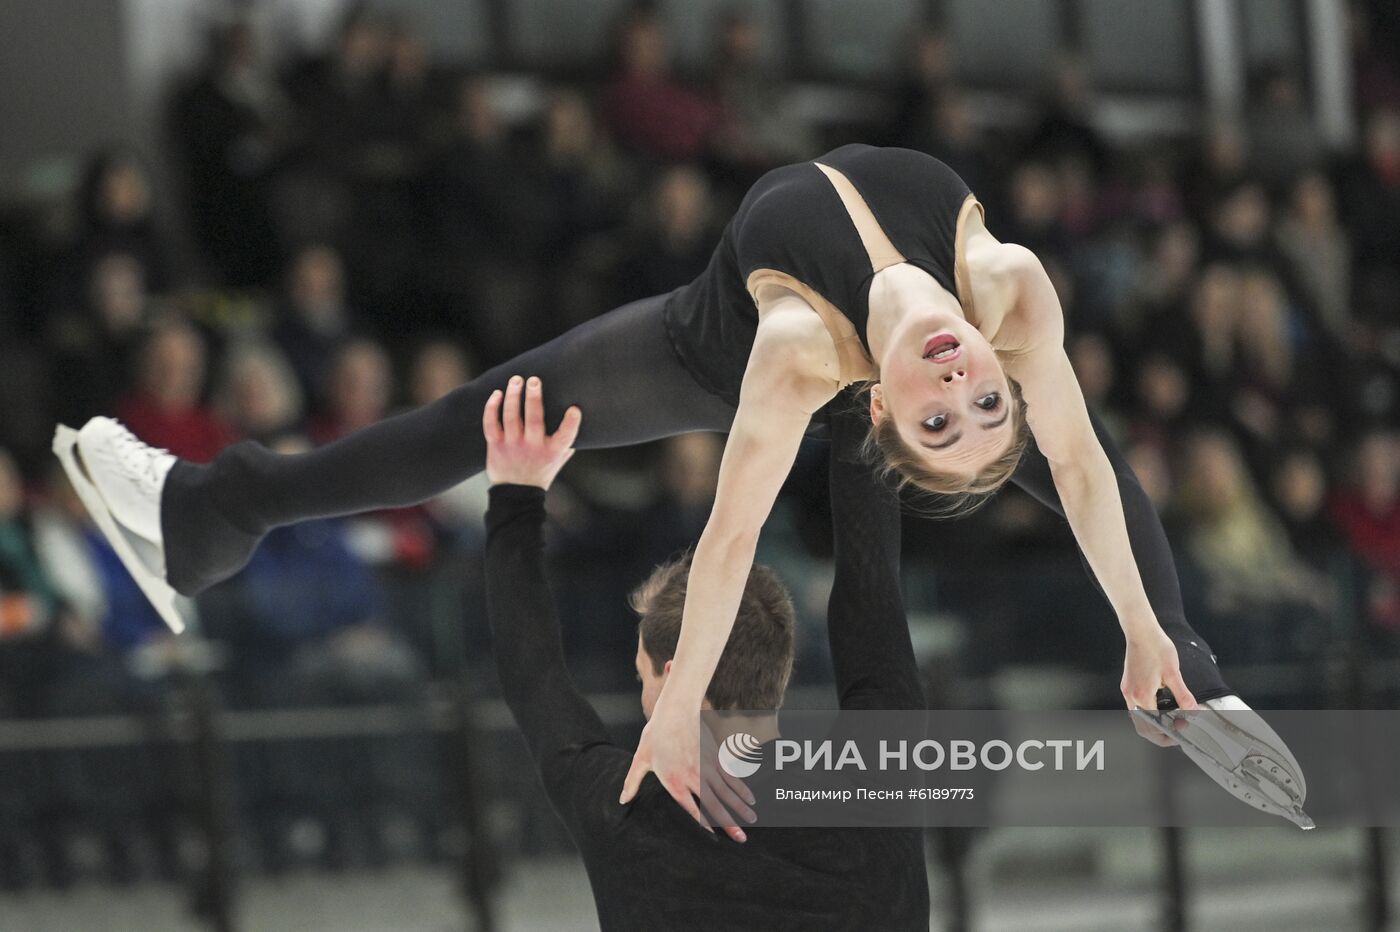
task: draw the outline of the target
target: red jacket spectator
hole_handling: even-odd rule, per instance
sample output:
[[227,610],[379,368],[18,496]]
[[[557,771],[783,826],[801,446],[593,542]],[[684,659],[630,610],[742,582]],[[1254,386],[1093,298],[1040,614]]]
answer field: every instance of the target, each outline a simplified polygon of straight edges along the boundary
[[206,351],[200,334],[186,321],[175,319],[158,326],[148,339],[141,353],[137,387],[117,403],[117,415],[140,439],[194,462],[209,462],[233,439],[229,427],[201,403],[206,371]]
[[650,12],[631,16],[623,25],[619,37],[620,70],[606,89],[603,108],[606,121],[619,142],[636,152],[663,161],[692,161],[702,156],[720,123],[720,108],[714,99],[684,87],[672,78],[665,35],[658,17]]
[[202,406],[172,408],[163,406],[160,401],[146,395],[136,394],[127,397],[118,403],[117,417],[135,434],[147,443],[166,449],[180,457],[198,463],[210,462],[233,439],[231,431],[224,422]]

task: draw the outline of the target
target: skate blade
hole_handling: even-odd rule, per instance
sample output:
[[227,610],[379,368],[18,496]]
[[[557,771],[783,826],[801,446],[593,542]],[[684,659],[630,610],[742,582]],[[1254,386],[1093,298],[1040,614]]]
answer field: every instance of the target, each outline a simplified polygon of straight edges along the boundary
[[77,442],[78,432],[60,424],[56,429],[52,447],[76,493],[95,523],[138,585],[161,617],[174,633],[181,633],[186,627],[176,604],[178,596],[161,575],[156,573],[137,551],[137,542],[125,534],[117,523],[96,485],[91,481],[78,458]]
[[1252,710],[1218,710],[1204,708],[1187,712],[1179,711],[1173,713],[1184,718],[1192,725],[1188,732],[1196,743],[1208,747],[1213,743],[1226,750],[1226,755],[1211,754],[1219,760],[1228,760],[1231,768],[1246,767],[1260,779],[1277,785],[1279,789],[1300,804],[1306,799],[1307,791],[1306,781],[1300,766],[1281,738],[1258,713]]
[[[1315,828],[1315,822],[1301,809],[1307,791],[1300,772],[1291,756],[1228,722],[1212,721],[1205,732],[1191,719],[1193,727],[1179,732],[1173,726],[1178,713],[1174,711],[1151,713],[1137,708],[1132,713],[1160,733],[1174,739],[1186,755],[1221,787],[1252,808],[1287,819],[1306,831]],[[1210,710],[1190,713],[1194,716],[1207,714],[1219,718],[1221,714]]]

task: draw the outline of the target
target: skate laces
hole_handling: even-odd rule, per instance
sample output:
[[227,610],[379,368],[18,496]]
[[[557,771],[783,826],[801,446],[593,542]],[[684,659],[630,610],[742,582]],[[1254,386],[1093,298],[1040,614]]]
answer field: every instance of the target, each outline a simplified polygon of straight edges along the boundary
[[164,458],[170,456],[167,450],[153,447],[140,440],[124,426],[120,426],[112,441],[112,450],[121,469],[146,494],[155,496],[159,492],[163,477],[163,472],[160,467]]

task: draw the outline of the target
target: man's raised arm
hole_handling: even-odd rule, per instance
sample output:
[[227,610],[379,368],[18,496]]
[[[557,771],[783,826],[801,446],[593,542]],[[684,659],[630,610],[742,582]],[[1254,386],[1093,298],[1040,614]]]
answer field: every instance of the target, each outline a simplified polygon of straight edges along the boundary
[[522,381],[513,378],[504,397],[495,392],[485,408],[483,427],[488,443],[487,471],[492,481],[488,514],[485,565],[487,611],[494,641],[494,652],[504,697],[523,733],[548,788],[552,790],[583,748],[610,741],[597,713],[576,688],[566,666],[554,600],[543,566],[544,492],[570,454],[581,417],[576,408],[567,413],[558,431],[551,437],[543,436],[541,386],[534,378],[527,389],[524,424],[521,417]]
[[830,490],[834,528],[835,576],[828,611],[828,634],[841,709],[924,709],[925,701],[902,600],[900,576],[900,508],[897,495],[881,480],[859,451],[870,426],[860,410],[845,410],[846,395],[833,406],[844,410],[831,419]]

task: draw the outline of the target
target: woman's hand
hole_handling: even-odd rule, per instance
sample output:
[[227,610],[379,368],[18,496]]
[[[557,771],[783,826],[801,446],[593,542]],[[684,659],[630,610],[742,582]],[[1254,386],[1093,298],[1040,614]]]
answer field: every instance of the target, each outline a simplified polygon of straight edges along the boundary
[[[1169,689],[1179,708],[1185,710],[1197,709],[1197,702],[1181,676],[1178,655],[1174,644],[1154,620],[1152,624],[1143,626],[1140,634],[1133,634],[1128,637],[1123,676],[1120,688],[1129,710],[1140,709],[1157,712],[1157,690],[1164,686]],[[1174,746],[1175,742],[1165,736],[1153,731],[1133,716],[1134,725],[1139,735],[1154,743],[1164,746]]]
[[[630,770],[625,778],[620,803],[625,804],[634,799],[647,772],[654,772],[664,788],[701,826],[713,833],[713,825],[721,825],[732,840],[746,842],[746,834],[736,823],[736,816],[752,823],[756,817],[746,803],[752,804],[753,797],[741,780],[726,775],[717,767],[707,769],[703,779],[700,766],[700,724],[698,711],[674,713],[663,709],[664,699],[659,701],[651,719],[644,729]],[[706,735],[710,754],[714,749],[713,737]]]

